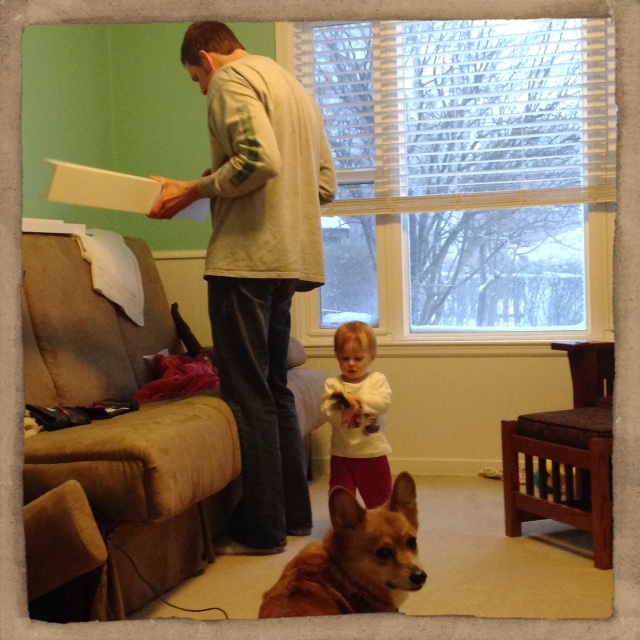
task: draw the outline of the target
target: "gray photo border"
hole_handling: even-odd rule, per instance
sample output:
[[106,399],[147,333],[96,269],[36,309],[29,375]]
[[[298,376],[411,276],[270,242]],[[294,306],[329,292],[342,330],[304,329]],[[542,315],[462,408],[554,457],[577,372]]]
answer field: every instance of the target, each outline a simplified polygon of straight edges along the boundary
[[[392,0],[382,6],[379,0],[277,0],[181,0],[0,0],[0,43],[2,54],[0,69],[0,183],[2,210],[0,217],[0,248],[3,271],[0,280],[0,497],[0,638],[119,638],[131,636],[151,639],[187,636],[193,638],[293,638],[297,640],[327,638],[453,638],[547,638],[555,640],[595,637],[599,640],[640,638],[640,562],[637,552],[640,504],[640,435],[639,414],[640,346],[635,341],[640,325],[640,41],[640,0]],[[617,362],[614,463],[615,520],[613,617],[605,620],[536,620],[406,616],[391,614],[315,619],[287,619],[264,621],[196,621],[179,619],[55,625],[30,620],[27,615],[26,586],[23,564],[22,495],[22,422],[24,405],[20,314],[22,183],[21,142],[21,53],[23,29],[30,24],[148,22],[187,22],[204,19],[227,21],[266,21],[364,19],[439,19],[470,18],[600,17],[612,15],[616,23],[618,131],[618,214],[616,224],[614,270],[614,304]],[[494,577],[487,576],[488,590]]]

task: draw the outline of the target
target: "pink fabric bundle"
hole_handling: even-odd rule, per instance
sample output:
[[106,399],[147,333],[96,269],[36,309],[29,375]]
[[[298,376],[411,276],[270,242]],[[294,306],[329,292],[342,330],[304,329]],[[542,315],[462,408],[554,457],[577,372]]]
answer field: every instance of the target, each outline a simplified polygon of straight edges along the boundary
[[134,395],[134,399],[140,402],[144,402],[166,398],[176,397],[208,389],[215,389],[220,387],[217,369],[206,354],[202,353],[194,358],[187,356],[167,356],[159,354],[154,358],[154,367],[158,373],[159,379],[147,383]]

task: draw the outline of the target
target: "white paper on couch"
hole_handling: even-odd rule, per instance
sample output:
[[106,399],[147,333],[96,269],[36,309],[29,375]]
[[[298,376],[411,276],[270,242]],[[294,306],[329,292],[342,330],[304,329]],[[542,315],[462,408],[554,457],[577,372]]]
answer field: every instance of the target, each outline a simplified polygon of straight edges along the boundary
[[140,326],[144,326],[144,290],[139,265],[135,255],[126,244],[121,235],[111,231],[100,229],[89,229],[86,234],[73,234],[80,248],[83,259],[91,264],[92,287],[110,300],[120,306],[130,319]]

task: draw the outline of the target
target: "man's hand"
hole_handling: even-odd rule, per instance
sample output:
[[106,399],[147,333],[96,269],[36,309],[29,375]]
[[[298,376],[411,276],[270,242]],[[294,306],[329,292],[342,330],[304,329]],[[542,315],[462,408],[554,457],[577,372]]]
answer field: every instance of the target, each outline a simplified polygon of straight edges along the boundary
[[194,202],[202,197],[199,192],[196,180],[190,181],[183,181],[170,179],[158,176],[150,176],[150,178],[162,184],[162,192],[157,202],[147,216],[154,219],[171,219],[182,210]]

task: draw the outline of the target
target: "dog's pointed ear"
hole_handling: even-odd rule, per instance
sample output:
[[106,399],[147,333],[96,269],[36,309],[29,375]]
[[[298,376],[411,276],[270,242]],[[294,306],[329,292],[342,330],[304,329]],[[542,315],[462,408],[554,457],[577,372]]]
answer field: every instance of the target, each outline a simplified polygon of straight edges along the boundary
[[403,471],[399,474],[394,482],[389,507],[390,511],[398,511],[402,512],[413,527],[418,528],[418,514],[415,482],[412,477],[408,472]]
[[331,521],[333,528],[337,530],[346,527],[355,528],[366,518],[366,511],[358,502],[355,496],[346,489],[342,487],[336,487],[330,492],[329,499],[329,509]]

